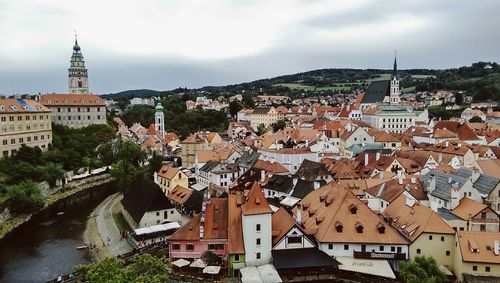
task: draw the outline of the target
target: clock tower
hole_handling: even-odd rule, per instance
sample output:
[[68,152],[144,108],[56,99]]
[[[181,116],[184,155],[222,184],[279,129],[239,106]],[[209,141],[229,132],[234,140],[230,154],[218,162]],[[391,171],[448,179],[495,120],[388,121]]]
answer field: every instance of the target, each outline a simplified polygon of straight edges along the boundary
[[77,41],[76,34],[75,37],[75,43],[73,47],[73,53],[71,57],[70,64],[68,81],[69,85],[69,94],[89,94],[88,83],[88,77],[87,70],[85,67],[85,62],[82,53]]

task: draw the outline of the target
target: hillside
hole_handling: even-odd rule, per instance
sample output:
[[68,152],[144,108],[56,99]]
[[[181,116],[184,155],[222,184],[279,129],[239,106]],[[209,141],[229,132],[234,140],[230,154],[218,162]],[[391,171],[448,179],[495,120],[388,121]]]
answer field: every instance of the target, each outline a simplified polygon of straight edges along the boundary
[[[254,94],[260,93],[275,94],[285,94],[293,97],[303,95],[332,94],[366,89],[370,82],[376,80],[390,79],[391,70],[377,69],[322,69],[281,76],[225,86],[208,86],[197,89],[178,89],[160,92],[146,89],[138,90],[131,90],[104,96],[108,98],[148,96],[161,94],[166,95],[174,93],[186,93],[191,100],[200,91],[204,91],[210,96],[217,96],[222,95],[227,96],[243,92]],[[500,101],[500,66],[494,62],[479,62],[471,65],[458,68],[440,70],[426,69],[411,69],[398,71],[403,92],[450,90],[462,91],[473,96],[476,101],[490,100]]]

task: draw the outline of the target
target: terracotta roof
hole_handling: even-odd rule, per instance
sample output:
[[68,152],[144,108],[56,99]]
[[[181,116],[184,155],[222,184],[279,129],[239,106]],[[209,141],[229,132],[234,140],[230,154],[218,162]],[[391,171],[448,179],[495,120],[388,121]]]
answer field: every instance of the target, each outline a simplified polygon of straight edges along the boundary
[[338,160],[330,158],[324,158],[321,162],[325,167],[326,169],[334,179],[356,179],[360,177],[356,169],[360,163],[354,160],[344,159]]
[[106,104],[104,100],[100,96],[91,94],[46,94],[41,96],[40,103],[46,106],[79,106],[77,105],[86,106],[105,106]]
[[462,140],[452,140],[448,141],[444,141],[440,143],[434,145],[430,145],[425,149],[431,150],[435,152],[439,152],[448,153],[454,155],[461,156],[465,155],[468,151],[472,149],[472,147],[468,144]]
[[[496,232],[478,232],[458,231],[458,241],[461,254],[462,258],[462,261],[467,262],[492,263],[496,264],[500,264],[500,256],[495,255],[494,250],[494,242],[500,240],[500,233]],[[473,247],[474,248],[476,252],[473,251]]]
[[289,171],[284,166],[277,162],[274,162],[262,160],[259,159],[254,165],[253,168],[258,170],[262,170],[273,173],[288,173]]
[[172,179],[176,176],[176,174],[180,172],[180,169],[175,167],[172,167],[164,164],[158,172],[158,176],[171,180]]
[[242,211],[243,215],[251,215],[258,214],[273,213],[263,193],[261,186],[256,182],[255,182],[249,192],[246,198],[245,202],[242,206]]
[[461,123],[457,121],[453,121],[448,120],[444,121],[439,121],[435,124],[434,129],[441,129],[445,128],[457,134],[461,140],[475,140],[479,139],[475,133],[472,130],[466,123]]
[[469,220],[475,216],[488,207],[487,205],[468,198],[469,197],[464,197],[459,201],[459,205],[452,210],[450,212],[459,217],[465,220]]
[[406,195],[401,194],[384,210],[383,215],[392,219],[391,224],[403,234],[409,238],[413,242],[423,233],[455,234],[455,232],[440,216],[429,208],[421,204],[417,201],[410,207],[406,202]]
[[[363,202],[350,191],[343,188],[332,182],[308,194],[300,203],[303,208],[302,214],[302,221],[304,228],[308,231],[313,232],[317,241],[324,243],[366,243],[389,244],[407,244],[406,240],[387,224]],[[385,227],[384,233],[380,232],[377,226],[382,225]],[[358,233],[356,227],[362,226],[362,233]],[[337,232],[337,226],[342,225],[342,232]]]
[[164,137],[164,141],[168,143],[175,140],[179,140],[179,138],[177,134],[173,133],[166,133]]
[[245,252],[244,244],[243,240],[242,223],[242,215],[241,206],[244,202],[244,196],[236,194],[230,194],[228,201],[228,254],[241,254]]
[[356,195],[359,196],[364,196],[364,190],[368,188],[367,183],[365,179],[342,179],[338,181],[338,184],[342,187],[351,191]]
[[441,129],[435,129],[433,134],[435,138],[457,138],[458,136],[458,134],[451,131],[445,128]]
[[480,168],[484,173],[484,174],[498,178],[500,178],[500,159],[490,159],[488,160],[478,160],[476,161]]
[[401,142],[402,138],[403,140],[403,135],[401,134],[384,132],[383,133],[375,137],[375,141],[378,142]]
[[35,101],[30,99],[13,99],[0,99],[0,113],[9,113],[40,112],[50,112],[50,109]]
[[171,190],[167,196],[170,200],[181,205],[190,197],[193,192],[193,190],[184,187],[180,185],[178,185],[173,189]]
[[156,147],[160,145],[156,139],[152,137],[148,137],[141,145],[141,148],[152,148]]
[[305,234],[303,230],[296,221],[292,217],[284,208],[280,207],[272,216],[272,242],[274,246],[277,243],[294,227],[296,227],[301,230]]
[[170,236],[169,240],[195,241],[198,241],[200,238],[200,227],[201,213],[200,213],[195,216],[188,222],[185,224],[178,230],[173,234]]
[[[418,179],[417,178],[411,178],[409,179],[403,179],[401,184],[399,179],[394,179],[390,181],[368,188],[364,191],[375,197],[380,198],[390,203],[406,191],[412,195],[416,199],[421,201],[428,200],[427,194],[425,192]],[[412,179],[416,182],[412,183]]]

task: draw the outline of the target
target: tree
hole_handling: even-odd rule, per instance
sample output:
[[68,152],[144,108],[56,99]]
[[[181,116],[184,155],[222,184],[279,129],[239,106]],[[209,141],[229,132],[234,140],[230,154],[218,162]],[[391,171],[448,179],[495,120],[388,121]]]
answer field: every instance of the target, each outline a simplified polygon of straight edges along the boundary
[[47,165],[43,167],[44,177],[42,178],[48,182],[51,187],[55,187],[57,180],[63,180],[65,172],[62,168],[62,166],[54,163],[48,163]]
[[455,95],[455,104],[460,105],[463,103],[463,97],[462,93],[458,92],[456,92]]
[[123,283],[127,282],[148,283],[157,283],[166,282],[168,279],[168,268],[169,270],[168,260],[164,257],[159,258],[146,253],[139,255],[134,255],[127,266],[123,260],[110,257],[98,263],[86,265],[79,265],[75,266],[76,270],[84,275],[84,282],[109,283],[113,282]]
[[237,113],[242,109],[242,107],[241,103],[236,100],[234,100],[229,103],[229,112],[233,118],[234,117],[238,114]]
[[257,128],[257,135],[259,135],[259,136],[265,133],[266,131],[267,133],[267,130],[264,124],[259,124]]
[[287,124],[285,120],[278,120],[278,121],[272,124],[271,127],[273,128],[273,132],[276,132],[285,128]]
[[472,117],[469,121],[469,122],[474,123],[479,122],[477,123],[483,122],[482,118],[478,116],[476,116]]
[[219,262],[219,257],[211,251],[209,249],[202,254],[202,260],[208,265],[217,265]]
[[153,174],[161,169],[163,162],[163,156],[154,152],[150,160],[149,159],[150,173],[152,176]]
[[426,283],[442,283],[447,282],[446,274],[442,272],[439,268],[435,259],[430,256],[418,256],[413,260],[408,262],[404,262],[401,264],[400,273],[401,276],[406,283],[417,283],[421,282]]
[[35,183],[29,180],[30,181],[25,181],[17,185],[8,186],[7,189],[8,205],[11,212],[18,213],[26,213],[36,211],[44,206],[45,202],[45,198],[43,196]]

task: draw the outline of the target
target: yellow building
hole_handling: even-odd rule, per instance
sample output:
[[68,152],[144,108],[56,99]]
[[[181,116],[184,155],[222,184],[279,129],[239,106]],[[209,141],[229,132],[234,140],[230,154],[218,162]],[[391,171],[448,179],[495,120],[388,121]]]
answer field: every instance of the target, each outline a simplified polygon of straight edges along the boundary
[[186,188],[188,187],[188,179],[187,175],[182,172],[179,168],[172,167],[165,165],[157,172],[157,182],[164,193],[168,195],[172,189],[179,185]]
[[412,259],[418,256],[431,256],[437,261],[438,265],[442,265],[451,271],[454,263],[453,258],[455,239],[455,231],[436,213],[429,208],[412,199],[406,197],[404,193],[397,198],[383,211],[383,216],[391,219],[391,224],[411,241],[409,252],[409,258]]
[[267,128],[269,128],[271,124],[272,124],[278,121],[278,114],[274,107],[270,107],[272,108],[255,108],[253,111],[250,115],[250,121],[251,125],[254,130],[257,130],[258,126],[262,124]]
[[52,140],[51,115],[50,109],[31,99],[0,99],[0,145],[2,157],[11,156],[24,144],[31,147],[37,146],[43,150],[47,149]]
[[192,167],[194,164],[196,156],[196,152],[203,149],[207,147],[213,146],[213,145],[222,143],[222,138],[218,133],[214,132],[210,132],[199,132],[189,135],[186,139],[181,142],[181,146],[182,150],[181,152],[182,162],[182,167]]
[[457,278],[460,282],[464,281],[464,275],[475,275],[490,276],[497,279],[497,281],[487,281],[490,282],[500,282],[500,232],[474,232],[460,231],[457,233],[456,248],[454,259],[454,272]]

